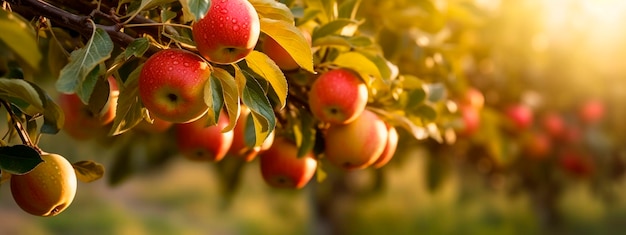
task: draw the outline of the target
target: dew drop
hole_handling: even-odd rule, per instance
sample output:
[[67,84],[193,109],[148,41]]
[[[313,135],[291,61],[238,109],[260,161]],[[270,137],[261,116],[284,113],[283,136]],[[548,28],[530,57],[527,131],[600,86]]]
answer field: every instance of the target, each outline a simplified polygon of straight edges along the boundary
[[168,70],[171,71],[173,70],[173,67],[168,67]]
[[239,30],[239,26],[235,25],[231,28],[235,31],[238,31]]
[[237,22],[237,20],[233,18],[232,21],[233,24],[236,24]]
[[227,9],[223,9],[219,11],[223,14],[228,14],[228,10]]
[[183,65],[188,67],[189,66],[191,65],[187,62],[184,62]]
[[179,64],[179,62],[177,61],[173,61],[174,66],[175,65]]

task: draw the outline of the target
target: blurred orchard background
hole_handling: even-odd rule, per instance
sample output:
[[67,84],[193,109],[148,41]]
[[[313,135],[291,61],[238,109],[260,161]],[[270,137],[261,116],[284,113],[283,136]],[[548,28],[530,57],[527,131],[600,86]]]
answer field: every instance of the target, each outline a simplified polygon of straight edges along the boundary
[[[406,0],[383,1],[363,0],[356,18],[364,20],[361,30],[366,33],[382,24],[385,29],[374,35],[384,48],[385,56],[403,71],[427,80],[437,74],[443,57],[455,59],[447,61],[457,75],[443,80],[450,98],[458,97],[471,87],[485,95],[485,106],[480,111],[481,125],[472,136],[446,136],[445,144],[430,140],[416,140],[401,132],[400,146],[393,160],[380,170],[369,169],[349,172],[328,172],[330,180],[319,183],[312,180],[302,191],[272,189],[262,181],[257,160],[245,165],[234,193],[226,189],[217,170],[225,164],[191,162],[181,157],[171,158],[168,163],[132,176],[120,184],[110,185],[106,179],[87,184],[80,183],[76,199],[65,212],[50,219],[32,216],[20,210],[10,197],[9,186],[0,187],[0,234],[276,234],[329,234],[332,228],[345,234],[618,234],[626,229],[626,182],[623,177],[625,162],[626,108],[626,32],[622,26],[626,19],[626,1],[614,0]],[[70,160],[93,159],[109,166],[115,153],[109,147],[89,141],[75,141],[64,133],[42,138],[41,148],[67,156]],[[542,132],[542,119],[550,113],[555,113],[565,121],[566,140],[550,140],[545,154],[534,158],[526,146]],[[510,104],[521,104],[531,108],[535,116],[532,127],[522,135],[500,130],[506,120],[502,115]],[[600,118],[590,123],[580,117],[581,107],[590,101],[600,103]],[[130,154],[128,159],[140,165],[144,159]],[[319,193],[331,194],[330,201],[320,201]]]

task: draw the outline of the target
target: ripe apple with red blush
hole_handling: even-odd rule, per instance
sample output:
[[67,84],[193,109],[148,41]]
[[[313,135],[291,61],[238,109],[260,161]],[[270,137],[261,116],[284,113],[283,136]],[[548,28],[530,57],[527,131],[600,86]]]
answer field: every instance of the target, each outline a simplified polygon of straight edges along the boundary
[[543,159],[549,155],[552,148],[552,141],[550,137],[546,133],[538,131],[533,131],[524,139],[523,146],[523,153],[527,156],[533,159]]
[[395,154],[398,145],[399,137],[396,129],[392,126],[388,124],[387,123],[388,136],[386,144],[384,149],[380,156],[378,158],[372,165],[375,168],[380,168],[384,166],[392,159]]
[[233,141],[233,131],[223,132],[222,131],[229,123],[227,115],[222,111],[217,124],[218,125],[208,126],[206,120],[202,118],[190,123],[180,123],[175,125],[176,139],[178,148],[182,155],[191,160],[198,161],[219,161],[223,159],[227,153]]
[[191,52],[179,49],[166,49],[153,54],[145,63],[139,75],[139,93],[142,103],[152,116],[169,122],[178,123],[185,123],[195,121],[206,113],[208,108],[204,100],[204,87],[211,74],[211,70],[210,65],[199,56]]
[[462,126],[457,133],[461,136],[467,137],[472,135],[478,131],[480,127],[480,111],[475,107],[467,104],[463,104],[459,109],[461,116]]
[[312,83],[308,98],[310,109],[314,117],[323,122],[334,124],[346,124],[355,120],[364,110],[368,100],[368,91],[364,82],[357,74],[350,70],[346,69],[336,69],[324,73],[320,76]]
[[388,129],[386,123],[374,113],[366,109],[354,121],[347,124],[331,124],[325,134],[325,148],[324,153],[326,158],[333,164],[343,169],[348,170],[363,169],[373,164],[382,154],[388,141]]
[[505,114],[510,121],[515,131],[522,131],[528,129],[532,125],[533,121],[533,112],[531,108],[526,105],[522,104],[514,104],[509,106],[505,110]]
[[565,123],[563,119],[559,114],[554,112],[551,112],[544,115],[541,123],[543,128],[547,133],[550,137],[558,139],[564,136],[566,131],[566,127]]
[[81,100],[76,94],[60,94],[59,99],[59,107],[63,110],[65,119],[63,129],[68,135],[77,140],[86,140],[99,135],[104,135],[106,132],[104,126],[112,122],[116,114],[116,109],[119,93],[119,89],[114,77],[110,77],[106,80],[109,84],[109,97],[103,108],[99,113],[95,113],[85,104]]
[[248,55],[254,48],[259,38],[260,32],[260,22],[259,17],[255,9],[248,0],[229,0],[227,1],[212,1],[209,9],[205,16],[192,25],[192,30],[193,38],[196,43],[199,53],[210,62],[222,64],[229,64],[238,62]]
[[581,104],[578,110],[578,115],[581,121],[586,124],[594,124],[599,122],[604,117],[605,111],[604,103],[602,101],[595,99],[590,99]]
[[316,172],[317,162],[312,152],[308,152],[304,156],[298,157],[298,149],[295,143],[285,137],[279,136],[281,137],[276,137],[271,147],[260,154],[260,165],[262,177],[266,183],[272,187],[298,189],[302,188],[309,182]]
[[248,123],[250,115],[250,111],[247,107],[243,106],[241,109],[239,118],[236,125],[233,130],[233,141],[231,146],[229,150],[229,153],[236,157],[240,157],[247,161],[251,161],[257,156],[259,152],[267,150],[271,147],[275,137],[275,133],[273,130],[266,139],[261,146],[250,146],[255,143],[247,144],[245,141],[246,126],[253,123]]
[[586,178],[590,176],[594,173],[594,167],[593,163],[589,157],[572,150],[566,150],[560,154],[559,164],[565,171],[571,175],[581,178]]

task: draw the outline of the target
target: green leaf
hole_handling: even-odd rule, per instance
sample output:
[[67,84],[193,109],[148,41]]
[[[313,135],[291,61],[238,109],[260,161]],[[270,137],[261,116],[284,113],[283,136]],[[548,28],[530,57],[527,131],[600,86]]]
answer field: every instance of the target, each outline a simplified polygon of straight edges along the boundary
[[256,51],[252,51],[245,59],[250,69],[256,73],[269,82],[279,99],[280,103],[281,110],[286,104],[287,95],[288,91],[288,86],[287,81],[284,75],[278,66],[266,55],[260,52]]
[[219,79],[215,77],[217,75],[214,73],[212,73],[209,79],[205,84],[204,91],[204,100],[208,107],[209,105],[209,110],[206,115],[206,119],[208,119],[206,125],[209,126],[217,125],[218,118],[220,118],[221,110],[224,105],[223,91]]
[[437,111],[431,106],[427,104],[422,104],[417,107],[413,113],[423,119],[429,121],[434,121],[437,117]]
[[322,11],[318,9],[306,8],[304,11],[303,15],[302,17],[297,19],[295,25],[298,26],[302,25],[318,17],[319,15]]
[[322,24],[323,24],[329,21],[333,15],[331,9],[327,6],[330,4],[327,4],[328,0],[304,0],[305,4],[307,7],[307,9],[318,11],[317,17]]
[[64,93],[77,93],[83,102],[87,103],[92,91],[82,89],[89,89],[90,86],[85,86],[82,84],[95,84],[94,80],[98,77],[93,75],[94,69],[98,69],[99,65],[109,58],[113,49],[113,43],[108,35],[104,30],[97,28],[91,39],[88,42],[83,48],[75,50],[71,54],[69,63],[61,70],[59,78],[57,81],[56,86],[57,90]]
[[253,5],[261,19],[266,18],[282,21],[286,22],[290,24],[295,24],[294,17],[290,9],[284,4],[274,0],[250,0],[250,3]]
[[39,64],[43,56],[42,55],[38,48],[35,32],[27,21],[17,14],[5,11],[3,8],[0,8],[0,29],[2,29],[2,33],[0,33],[0,41],[4,42],[14,53],[22,59],[33,69],[39,69]]
[[213,75],[219,83],[222,89],[223,99],[230,119],[229,125],[221,131],[225,132],[232,130],[235,126],[240,112],[239,91],[238,86],[236,82],[234,77],[227,71],[223,69],[215,67],[213,73],[212,78],[213,80]]
[[422,89],[417,89],[415,90],[411,90],[404,93],[407,95],[407,102],[405,108],[405,109],[409,110],[413,110],[418,108],[425,100],[426,98],[426,94],[424,90]]
[[87,183],[92,182],[101,178],[104,174],[105,169],[103,165],[99,163],[92,161],[80,161],[72,164],[73,167],[76,174],[77,179],[83,182]]
[[172,40],[179,43],[195,47],[196,45],[191,36],[192,35],[175,35],[164,32],[163,31],[162,35],[167,37]]
[[437,102],[442,100],[445,99],[446,95],[446,88],[444,84],[440,83],[433,83],[431,84],[426,84],[425,87],[428,96],[428,100],[431,102]]
[[203,18],[209,10],[211,5],[211,0],[186,0],[187,6],[191,13],[194,17],[195,21],[197,21]]
[[356,15],[358,9],[359,3],[360,5],[361,0],[346,0],[348,1],[343,1],[338,8],[338,18],[354,19]]
[[[25,80],[19,79],[14,79],[0,78],[0,99],[10,101],[18,107],[23,112],[31,116],[35,116],[40,113],[44,113],[44,105],[42,100],[39,94],[32,84]],[[17,101],[23,101],[21,102],[15,102]]]
[[161,9],[161,22],[167,22],[177,16],[177,13],[173,11],[171,11],[167,9],[163,9],[162,11]]
[[54,100],[47,94],[47,92],[37,85],[33,83],[29,82],[32,88],[34,88],[38,94],[43,104],[43,113],[44,121],[40,129],[40,133],[53,134],[58,133],[64,124],[64,114],[60,106],[56,104]]
[[295,25],[282,21],[265,18],[262,18],[260,22],[261,31],[269,36],[277,42],[280,46],[284,48],[299,66],[308,71],[314,73],[313,62],[313,54],[310,46],[303,34]]
[[276,123],[276,118],[269,100],[265,95],[265,92],[254,76],[245,71],[241,71],[245,74],[246,81],[245,88],[243,91],[242,100],[245,105],[251,110],[255,127],[256,137],[256,141],[255,146],[260,146],[275,127]]
[[347,52],[340,55],[332,62],[340,67],[349,68],[361,74],[361,77],[368,86],[372,84],[371,76],[380,80],[382,76],[379,70],[377,65],[371,60],[367,57],[360,53],[356,52]]
[[120,93],[116,109],[116,114],[110,134],[111,135],[119,135],[129,130],[144,119],[149,117],[148,111],[143,105],[139,97],[139,93],[138,78],[143,65],[141,65],[134,70],[128,77],[123,86],[120,86]]
[[294,130],[294,135],[296,143],[298,147],[298,157],[301,157],[308,153],[309,153],[313,150],[315,143],[316,135],[315,122],[313,116],[309,112],[303,111],[300,114],[298,122],[293,126]]
[[316,179],[318,183],[320,183],[324,181],[328,176],[328,174],[323,170],[322,166],[322,162],[318,160],[317,162],[316,173]]
[[336,33],[343,29],[344,27],[352,25],[355,25],[359,23],[358,21],[347,19],[337,19],[321,26],[320,27],[315,29],[312,34],[312,39],[315,43],[316,39],[331,35]]
[[140,57],[149,49],[150,43],[148,39],[146,38],[138,38],[136,39],[130,43],[124,52],[125,59],[128,60],[131,56]]
[[4,171],[6,171],[12,174],[20,175],[28,173],[43,161],[39,153],[34,149],[28,146],[24,145],[16,145],[12,146],[4,146],[0,147],[0,168]]

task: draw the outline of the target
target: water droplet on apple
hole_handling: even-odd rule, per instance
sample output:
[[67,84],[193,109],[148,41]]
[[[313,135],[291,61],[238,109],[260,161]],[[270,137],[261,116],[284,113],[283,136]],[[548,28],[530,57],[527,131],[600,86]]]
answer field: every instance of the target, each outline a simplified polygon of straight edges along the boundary
[[219,11],[223,14],[228,14],[228,10],[227,9],[223,9]]
[[171,71],[173,70],[173,67],[168,67],[168,70]]
[[232,29],[235,31],[238,31],[239,30],[239,26],[235,25],[234,25]]
[[180,64],[178,63],[180,62],[176,61],[171,62],[175,65]]
[[232,23],[235,24],[237,23],[237,20],[236,19],[232,19]]
[[186,62],[184,63],[183,64],[183,65],[188,67],[189,66],[191,65],[187,62]]

